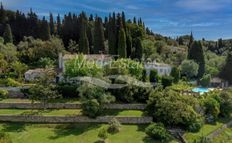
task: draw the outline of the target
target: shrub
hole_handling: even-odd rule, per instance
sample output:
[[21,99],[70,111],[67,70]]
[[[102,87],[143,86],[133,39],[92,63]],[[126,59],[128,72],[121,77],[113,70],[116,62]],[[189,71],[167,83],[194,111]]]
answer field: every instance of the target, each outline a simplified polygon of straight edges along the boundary
[[141,63],[128,59],[119,59],[116,61],[114,61],[109,65],[105,67],[105,71],[106,75],[129,75],[134,77],[138,79],[141,79],[142,77],[144,67],[143,66]]
[[192,60],[186,60],[182,62],[180,66],[181,72],[181,73],[183,76],[187,76],[188,79],[190,79],[196,76],[197,76],[198,72],[199,66],[197,63]]
[[173,77],[173,81],[174,83],[178,83],[180,79],[180,72],[179,68],[175,67],[173,67],[170,75]]
[[220,105],[218,101],[212,97],[207,97],[204,102],[205,112],[206,116],[209,117],[213,117],[214,121],[217,119],[220,112]]
[[98,134],[99,139],[100,137],[100,142],[105,143],[107,138],[108,138],[108,134],[106,129],[105,128],[101,128]]
[[18,82],[11,78],[7,78],[5,82],[7,83],[4,83],[8,86],[15,87],[21,86],[21,83]]
[[7,98],[8,94],[8,91],[6,90],[0,90],[0,98],[5,98],[3,99]]
[[156,140],[158,140],[163,142],[167,142],[171,140],[172,138],[172,136],[170,134],[165,128],[163,124],[162,124],[153,123],[149,125],[145,130],[146,134],[150,137]]
[[109,126],[108,131],[110,133],[116,133],[120,131],[121,127],[121,125],[119,121],[115,118],[114,118],[109,122]]
[[9,135],[3,132],[0,132],[0,143],[12,143],[11,139],[10,139]]
[[220,111],[220,115],[225,117],[229,116],[232,112],[232,89],[231,89],[224,91],[221,93],[219,95]]
[[79,85],[75,84],[59,84],[57,87],[57,89],[59,93],[60,94],[61,94],[63,98],[75,98],[79,97],[79,93],[77,89],[78,89]]
[[162,79],[162,84],[164,88],[165,88],[172,85],[173,81],[173,77],[169,76],[163,76]]
[[82,110],[83,114],[92,118],[94,118],[101,114],[102,110],[102,109],[99,103],[96,99],[91,99],[93,100],[88,100],[82,103]]
[[211,77],[211,75],[207,74],[208,75],[204,75],[200,80],[200,85],[203,87],[208,87],[210,83]]
[[157,70],[154,69],[150,71],[150,73],[149,78],[150,82],[154,82],[154,83],[158,82],[158,78],[159,79]]

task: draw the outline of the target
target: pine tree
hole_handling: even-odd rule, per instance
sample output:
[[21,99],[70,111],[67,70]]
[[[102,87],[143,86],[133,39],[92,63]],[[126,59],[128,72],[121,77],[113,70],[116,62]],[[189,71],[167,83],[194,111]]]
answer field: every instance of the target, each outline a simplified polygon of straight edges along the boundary
[[101,18],[96,16],[94,28],[94,54],[104,53],[106,52],[105,47],[104,40],[105,42],[104,36],[104,32],[103,27],[102,20]]
[[81,18],[81,32],[79,42],[79,51],[84,54],[89,54],[89,44],[87,34],[86,30],[87,32],[87,19],[83,18]]
[[55,28],[54,21],[52,13],[50,13],[50,24],[49,22],[50,29],[50,33],[53,35],[55,32]]
[[118,54],[120,58],[127,58],[127,52],[126,41],[126,37],[125,32],[122,26],[119,33],[118,48]]
[[188,54],[189,55],[188,59],[193,60],[199,65],[198,76],[197,76],[199,79],[202,78],[205,72],[205,61],[203,48],[201,42],[194,41],[191,46]]
[[7,24],[5,28],[4,35],[3,36],[5,44],[6,43],[13,43],[13,38],[11,28],[9,24]]
[[221,72],[220,75],[222,78],[230,82],[231,85],[232,81],[232,73],[231,75],[232,71],[232,52],[229,52],[227,56],[226,63]]

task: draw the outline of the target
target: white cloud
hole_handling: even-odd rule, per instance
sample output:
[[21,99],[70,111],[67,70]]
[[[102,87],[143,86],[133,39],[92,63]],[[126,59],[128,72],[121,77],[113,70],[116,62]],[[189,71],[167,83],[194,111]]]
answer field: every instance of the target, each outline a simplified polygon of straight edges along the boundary
[[221,9],[227,5],[232,3],[232,1],[230,0],[178,0],[176,3],[177,6],[185,9],[189,9],[195,11],[216,11]]

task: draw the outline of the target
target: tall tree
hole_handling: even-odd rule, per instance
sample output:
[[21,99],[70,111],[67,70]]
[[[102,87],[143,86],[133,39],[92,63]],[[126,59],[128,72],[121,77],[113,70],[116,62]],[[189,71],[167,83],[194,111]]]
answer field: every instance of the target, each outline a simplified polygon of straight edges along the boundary
[[108,40],[109,50],[109,54],[113,55],[117,55],[116,40],[116,24],[115,13],[113,13],[113,16],[109,18],[108,31]]
[[87,35],[87,19],[85,17],[81,17],[80,22],[81,20],[81,32],[79,42],[79,51],[84,54],[89,54],[89,43]]
[[230,51],[227,56],[226,63],[224,67],[222,69],[220,76],[224,79],[230,82],[231,85],[232,81],[232,73],[231,75],[232,71],[232,52]]
[[135,54],[134,54],[136,59],[141,60],[143,55],[143,48],[141,38],[136,38],[135,41],[135,51],[134,49]]
[[132,49],[132,39],[131,35],[130,30],[127,30],[126,38],[127,50],[127,58],[130,58],[131,57]]
[[49,22],[50,29],[50,33],[53,35],[55,32],[55,28],[53,15],[54,14],[50,13],[50,24]]
[[127,54],[126,39],[126,35],[124,30],[123,27],[121,27],[119,33],[118,48],[118,54],[120,58],[127,58]]
[[6,14],[2,3],[1,1],[0,12],[0,23],[2,24],[6,22]]
[[13,43],[13,38],[11,28],[9,24],[7,24],[5,28],[4,35],[3,36],[5,44],[6,43]]
[[[188,45],[188,54],[189,52],[189,51],[193,42],[194,42],[194,39],[192,31],[191,32]],[[188,56],[189,58],[189,55]]]
[[104,35],[104,31],[103,27],[102,20],[100,17],[96,16],[95,20],[94,29],[94,54],[104,53],[106,52],[105,47],[104,41],[105,41]]
[[198,78],[202,78],[205,72],[205,62],[204,53],[202,45],[200,41],[194,41],[191,46],[188,54],[189,55],[188,59],[193,60],[199,65],[198,74]]
[[43,40],[49,40],[51,36],[50,33],[50,28],[48,23],[45,18],[44,16],[43,19],[40,25],[40,38]]
[[60,15],[58,13],[57,20],[57,31],[56,31],[58,35],[62,36],[61,35],[61,30],[62,32],[61,27],[61,22]]

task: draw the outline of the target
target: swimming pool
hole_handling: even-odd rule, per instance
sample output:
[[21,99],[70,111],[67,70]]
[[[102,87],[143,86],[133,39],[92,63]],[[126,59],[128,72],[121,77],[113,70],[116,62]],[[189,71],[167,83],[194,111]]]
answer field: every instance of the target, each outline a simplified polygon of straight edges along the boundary
[[209,89],[208,88],[196,87],[198,88],[193,88],[192,91],[198,93],[202,94],[205,93],[209,92]]

